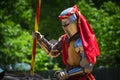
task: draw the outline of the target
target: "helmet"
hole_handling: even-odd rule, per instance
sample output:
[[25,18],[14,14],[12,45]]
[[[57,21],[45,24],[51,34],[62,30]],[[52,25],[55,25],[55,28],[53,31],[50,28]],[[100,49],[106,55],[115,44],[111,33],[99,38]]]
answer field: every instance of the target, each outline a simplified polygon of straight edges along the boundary
[[78,31],[77,26],[77,18],[75,13],[71,13],[71,12],[73,8],[74,7],[69,7],[71,8],[68,8],[64,10],[60,13],[59,18],[61,20],[62,26],[63,29],[66,34],[67,34],[68,38],[70,38],[75,35]]

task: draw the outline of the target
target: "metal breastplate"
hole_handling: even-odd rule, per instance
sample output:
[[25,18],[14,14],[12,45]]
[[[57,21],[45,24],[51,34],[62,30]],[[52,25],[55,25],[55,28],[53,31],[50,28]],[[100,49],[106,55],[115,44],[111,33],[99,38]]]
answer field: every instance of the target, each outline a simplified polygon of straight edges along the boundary
[[76,39],[74,39],[69,42],[68,53],[68,60],[67,61],[69,65],[74,66],[79,66],[80,64],[81,56],[80,58],[80,53],[75,51],[75,49],[74,45],[76,41]]

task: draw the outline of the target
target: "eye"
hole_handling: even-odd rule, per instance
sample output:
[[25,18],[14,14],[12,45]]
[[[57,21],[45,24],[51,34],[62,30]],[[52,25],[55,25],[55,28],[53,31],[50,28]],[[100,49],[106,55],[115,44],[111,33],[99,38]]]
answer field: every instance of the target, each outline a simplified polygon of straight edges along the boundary
[[64,27],[68,26],[70,23],[66,23],[68,24],[61,25]]

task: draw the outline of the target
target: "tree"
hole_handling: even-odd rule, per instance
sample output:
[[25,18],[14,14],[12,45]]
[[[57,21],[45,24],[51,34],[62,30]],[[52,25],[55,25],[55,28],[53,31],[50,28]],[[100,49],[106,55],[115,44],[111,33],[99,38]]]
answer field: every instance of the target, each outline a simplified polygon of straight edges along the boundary
[[[119,57],[120,48],[119,50],[120,44],[120,39],[118,38],[120,38],[119,34],[120,36],[120,31],[119,27],[120,23],[119,19],[120,17],[120,13],[119,15],[120,10],[119,6],[115,5],[117,4],[110,1],[108,2],[103,2],[105,3],[100,6],[100,9],[94,7],[94,5],[92,2],[89,6],[85,1],[81,1],[83,2],[79,2],[78,4],[82,13],[84,14],[92,26],[93,29],[97,37],[101,53],[100,59],[99,57],[98,60],[97,66],[112,67],[110,66],[115,67],[116,67],[120,66],[119,64],[120,60],[119,61],[120,55]],[[87,5],[84,5],[85,4]],[[82,7],[83,6],[85,7]]]
[[[54,39],[58,39],[58,37],[64,33],[61,27],[61,25],[58,19],[58,15],[59,15],[61,11],[76,4],[78,5],[81,12],[87,19],[90,24],[91,24],[94,31],[97,37],[101,53],[101,55],[99,59],[98,57],[98,62],[96,67],[101,66],[110,67],[112,66],[119,67],[120,59],[119,61],[120,55],[119,57],[120,48],[119,50],[120,44],[120,31],[119,27],[120,23],[119,18],[120,20],[120,7],[118,1],[112,1],[114,0],[106,1],[108,0],[103,1],[87,0],[89,1],[79,0],[68,1],[60,0],[42,0],[41,6],[39,30],[48,40]],[[32,45],[32,37],[31,35],[33,30],[34,24],[35,13],[36,5],[36,1],[30,0],[17,0],[19,1],[14,0],[10,1],[11,0],[4,0],[0,2],[0,14],[1,12],[0,19],[0,38],[1,36],[0,43],[0,61],[1,65],[13,64],[17,62],[26,62],[30,64],[31,63]],[[58,59],[53,59],[49,57],[37,46],[36,61],[36,67],[35,65],[36,70],[41,70],[50,69],[53,67],[57,66],[57,69],[59,69],[58,66],[63,67],[65,67],[61,63],[61,55]],[[56,64],[55,66],[53,65]]]

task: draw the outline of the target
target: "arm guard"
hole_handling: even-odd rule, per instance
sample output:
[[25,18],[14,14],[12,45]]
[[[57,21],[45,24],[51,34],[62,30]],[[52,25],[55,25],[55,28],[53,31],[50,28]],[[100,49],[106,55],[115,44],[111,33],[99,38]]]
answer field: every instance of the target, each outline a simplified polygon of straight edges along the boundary
[[52,47],[52,44],[47,41],[42,35],[38,40],[38,43],[43,50],[44,50],[48,55]]
[[67,72],[69,78],[70,77],[76,75],[84,75],[86,73],[90,73],[92,70],[93,66],[94,65],[90,64],[85,67],[77,67],[72,69]]
[[81,57],[80,66],[82,66],[84,68],[85,72],[86,73],[90,73],[92,70],[94,66],[94,64],[90,63],[89,62],[86,57],[84,53],[81,53]]
[[68,71],[68,77],[69,77],[80,74],[84,74],[85,73],[83,68],[81,67],[77,67]]
[[53,57],[54,57],[58,56],[61,50],[61,39],[59,39],[59,41],[54,44],[51,43],[46,39],[42,36],[38,39],[37,38],[38,42],[38,43],[43,50],[48,54]]

